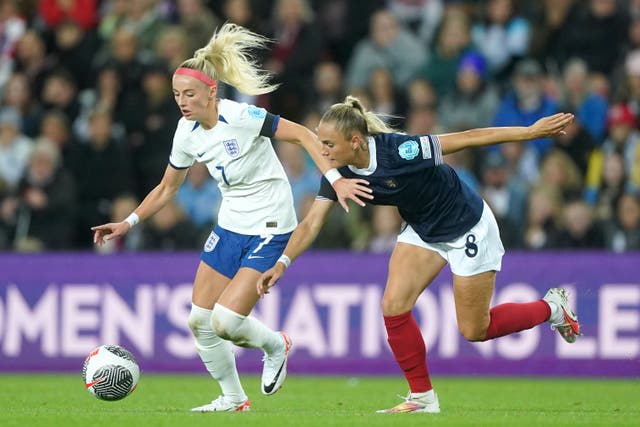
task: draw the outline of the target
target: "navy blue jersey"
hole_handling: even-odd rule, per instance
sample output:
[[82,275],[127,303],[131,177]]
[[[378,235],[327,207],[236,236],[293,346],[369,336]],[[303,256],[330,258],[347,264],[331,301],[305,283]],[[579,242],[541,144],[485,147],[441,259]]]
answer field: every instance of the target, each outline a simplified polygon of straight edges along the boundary
[[[470,229],[480,220],[483,209],[483,202],[480,196],[460,180],[454,170],[444,163],[439,140],[436,135],[422,136],[415,136],[393,133],[369,136],[370,164],[367,169],[358,169],[350,165],[338,169],[344,178],[362,178],[369,181],[374,197],[372,204],[397,206],[401,216],[425,242],[432,243],[451,241],[462,235]],[[318,197],[337,201],[336,192],[323,176]]]

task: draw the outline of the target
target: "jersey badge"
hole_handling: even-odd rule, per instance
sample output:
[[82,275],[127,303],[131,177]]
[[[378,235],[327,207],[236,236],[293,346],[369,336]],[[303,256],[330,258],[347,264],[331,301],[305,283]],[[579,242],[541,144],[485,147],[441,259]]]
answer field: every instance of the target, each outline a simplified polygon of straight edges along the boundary
[[249,106],[247,110],[247,112],[250,117],[254,119],[264,119],[266,116],[266,110],[262,108],[260,108],[253,106]]
[[397,184],[396,181],[391,178],[389,178],[385,180],[385,185],[389,188],[393,189],[397,188]]
[[225,150],[230,157],[235,158],[240,154],[240,148],[238,143],[236,139],[231,139],[229,140],[224,140],[222,143],[225,149]]
[[398,146],[398,150],[400,157],[406,160],[411,160],[415,158],[419,153],[419,147],[417,142],[413,140],[407,140]]

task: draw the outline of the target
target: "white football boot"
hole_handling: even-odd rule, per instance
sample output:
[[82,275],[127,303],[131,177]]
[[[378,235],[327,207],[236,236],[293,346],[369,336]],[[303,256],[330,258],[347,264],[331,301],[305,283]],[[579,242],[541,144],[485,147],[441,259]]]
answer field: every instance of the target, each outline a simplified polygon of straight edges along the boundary
[[191,411],[196,412],[222,412],[245,411],[250,411],[250,403],[248,399],[243,402],[239,403],[235,403],[228,400],[224,396],[220,396],[214,400],[210,403],[197,407],[191,409]]
[[262,393],[266,395],[271,395],[277,392],[281,387],[286,377],[287,371],[287,359],[292,345],[292,341],[286,333],[282,332],[283,344],[282,349],[279,350],[270,355],[265,354],[263,358],[263,368],[261,385]]
[[577,316],[568,306],[567,290],[561,288],[551,288],[546,294],[543,299],[548,303],[553,303],[561,310],[554,316],[553,316],[548,320],[551,324],[551,329],[557,330],[558,332],[566,342],[571,343],[575,342],[580,333],[580,327]]
[[[424,396],[416,397],[410,392],[406,397],[398,396],[405,401],[391,408],[375,411],[378,413],[440,413],[439,401],[436,392],[432,393],[432,396]],[[424,393],[420,393],[420,395],[424,395]]]

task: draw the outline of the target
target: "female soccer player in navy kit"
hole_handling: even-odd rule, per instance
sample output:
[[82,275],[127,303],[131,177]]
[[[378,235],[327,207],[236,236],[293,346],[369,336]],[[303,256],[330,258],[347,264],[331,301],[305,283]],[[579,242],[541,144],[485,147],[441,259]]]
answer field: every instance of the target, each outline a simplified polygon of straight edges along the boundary
[[192,306],[188,321],[195,338],[196,348],[208,371],[220,384],[222,395],[212,402],[192,409],[203,412],[248,410],[250,405],[239,379],[230,342],[243,347],[260,348],[265,352],[261,391],[268,395],[275,393],[286,377],[286,363],[291,341],[286,334],[273,331],[254,318],[248,316],[258,300],[254,285],[261,274],[276,262],[297,223],[290,186],[282,166],[276,156],[269,137],[302,145],[333,185],[344,207],[348,198],[365,205],[359,198],[371,191],[362,185],[365,181],[343,179],[321,154],[321,145],[316,136],[306,128],[254,106],[216,98],[218,81],[222,81],[247,94],[253,95],[271,92],[276,88],[268,83],[268,75],[258,69],[250,57],[251,50],[265,46],[266,39],[239,26],[225,23],[206,46],[195,52],[194,57],[183,62],[173,75],[174,97],[183,115],[177,126],[168,165],[161,181],[125,221],[93,227],[94,241],[98,244],[125,234],[139,221],[148,218],[164,206],[173,198],[186,177],[188,168],[196,161],[205,163],[210,173],[218,182],[223,198],[216,226],[205,243],[193,287]]
[[[529,127],[484,128],[443,135],[407,135],[393,132],[375,114],[364,110],[357,98],[347,97],[344,103],[333,105],[323,116],[318,128],[318,136],[323,144],[323,154],[343,176],[366,179],[373,191],[370,203],[396,206],[406,224],[399,235],[389,263],[389,271],[382,303],[382,309],[390,347],[409,384],[410,391],[404,402],[392,408],[379,411],[387,413],[410,412],[439,413],[439,403],[429,378],[424,340],[411,311],[417,299],[448,262],[452,271],[457,322],[461,333],[468,341],[484,341],[527,329],[547,321],[569,342],[574,342],[579,332],[577,318],[568,307],[566,292],[558,288],[551,289],[542,300],[524,304],[508,303],[489,308],[497,272],[500,268],[504,251],[495,219],[487,204],[458,178],[454,170],[443,162],[443,155],[465,148],[551,136],[560,133],[573,119],[573,115],[561,113],[541,119]],[[335,193],[323,178],[318,196],[304,219],[295,230],[280,260],[257,281],[257,293],[262,297],[283,274],[287,266],[308,247],[319,233],[336,199]]]

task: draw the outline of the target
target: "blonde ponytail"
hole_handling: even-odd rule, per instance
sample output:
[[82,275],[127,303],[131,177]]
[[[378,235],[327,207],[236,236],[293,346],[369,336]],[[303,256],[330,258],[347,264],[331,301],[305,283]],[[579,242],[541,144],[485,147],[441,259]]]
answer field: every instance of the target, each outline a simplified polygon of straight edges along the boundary
[[354,96],[348,95],[342,103],[335,104],[326,111],[321,120],[323,122],[333,122],[336,129],[344,135],[346,139],[350,139],[353,135],[354,131],[359,133],[364,136],[372,134],[389,133],[396,132],[396,130],[388,126],[378,115],[373,112],[365,110],[360,100]]
[[215,80],[219,80],[232,86],[242,93],[250,95],[257,95],[272,92],[279,86],[269,83],[270,76],[268,72],[260,69],[252,56],[254,49],[266,47],[269,41],[266,37],[252,32],[243,27],[226,22],[212,37],[206,46],[197,50],[192,58],[183,62],[180,67],[189,68],[200,71]]

